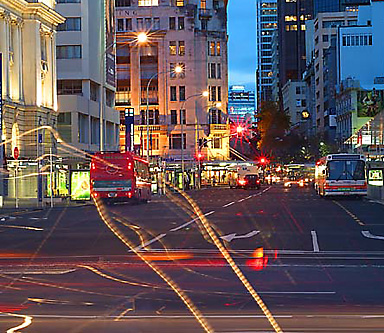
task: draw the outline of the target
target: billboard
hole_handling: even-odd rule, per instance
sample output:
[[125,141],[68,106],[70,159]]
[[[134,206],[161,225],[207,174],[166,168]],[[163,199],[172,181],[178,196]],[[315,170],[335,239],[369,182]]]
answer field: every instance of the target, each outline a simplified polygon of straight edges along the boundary
[[80,170],[76,171],[71,171],[70,187],[71,193],[71,200],[90,200],[90,171],[86,170]]
[[376,90],[374,89],[370,91],[363,90],[357,92],[357,117],[373,117],[377,115],[380,111],[384,110],[384,90]]
[[115,47],[115,35],[114,12],[114,0],[105,0],[105,28],[106,36],[105,34],[106,42],[106,50],[107,48],[106,57],[106,82],[110,85],[114,87],[116,86],[116,72],[115,66],[116,68]]

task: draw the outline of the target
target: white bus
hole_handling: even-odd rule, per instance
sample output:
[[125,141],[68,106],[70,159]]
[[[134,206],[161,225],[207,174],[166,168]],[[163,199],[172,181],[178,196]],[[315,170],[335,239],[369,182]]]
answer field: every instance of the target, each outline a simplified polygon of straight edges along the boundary
[[315,189],[320,196],[354,195],[361,196],[367,195],[367,186],[365,170],[365,159],[364,155],[354,154],[332,154],[322,158],[316,163],[315,172]]
[[261,179],[262,171],[262,170],[259,166],[251,164],[240,164],[230,168],[228,174],[228,183],[231,189],[232,188],[242,188],[246,187],[247,183],[246,179],[245,178],[246,176],[257,175],[259,179]]

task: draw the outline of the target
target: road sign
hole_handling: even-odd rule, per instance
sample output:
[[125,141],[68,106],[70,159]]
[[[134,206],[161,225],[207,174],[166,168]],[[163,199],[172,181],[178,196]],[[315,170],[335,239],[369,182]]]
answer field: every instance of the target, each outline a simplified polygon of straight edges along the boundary
[[18,147],[15,147],[13,153],[13,157],[17,160],[19,157],[19,151]]

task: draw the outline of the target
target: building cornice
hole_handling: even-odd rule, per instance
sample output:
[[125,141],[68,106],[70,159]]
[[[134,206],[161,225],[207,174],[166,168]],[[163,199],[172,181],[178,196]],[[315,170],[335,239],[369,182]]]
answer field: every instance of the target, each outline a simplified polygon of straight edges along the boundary
[[53,9],[47,5],[43,3],[30,3],[23,0],[0,0],[0,16],[4,16],[8,12],[18,15],[26,19],[36,19],[45,23],[50,24],[56,26],[61,23],[65,22],[65,18],[58,13]]

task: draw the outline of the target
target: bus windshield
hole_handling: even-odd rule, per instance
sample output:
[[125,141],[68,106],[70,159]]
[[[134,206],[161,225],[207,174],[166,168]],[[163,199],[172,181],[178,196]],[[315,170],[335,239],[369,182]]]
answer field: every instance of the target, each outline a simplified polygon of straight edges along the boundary
[[337,160],[339,161],[332,161],[328,162],[328,175],[327,179],[332,180],[365,180],[365,165],[364,161]]

